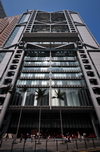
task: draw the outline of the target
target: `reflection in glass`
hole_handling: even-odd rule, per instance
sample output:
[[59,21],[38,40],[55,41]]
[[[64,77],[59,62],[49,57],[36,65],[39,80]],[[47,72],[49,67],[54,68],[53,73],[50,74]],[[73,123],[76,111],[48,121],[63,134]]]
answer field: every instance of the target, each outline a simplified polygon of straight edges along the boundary
[[[64,97],[64,102],[62,99],[60,104],[59,105],[59,100],[57,98],[53,99],[52,100],[52,106],[60,106],[61,103],[61,106],[88,106],[92,105],[90,102],[90,100],[89,95],[90,97],[89,92],[87,89],[79,88],[61,88],[61,91],[64,92],[65,92]],[[55,88],[55,89],[52,89],[52,96],[55,96],[55,90],[58,91],[59,88]]]

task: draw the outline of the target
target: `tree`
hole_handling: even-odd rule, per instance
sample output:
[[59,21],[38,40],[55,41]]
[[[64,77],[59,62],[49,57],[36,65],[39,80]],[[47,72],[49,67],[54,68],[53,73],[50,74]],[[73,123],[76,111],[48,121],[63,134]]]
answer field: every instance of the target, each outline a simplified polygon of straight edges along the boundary
[[[56,98],[59,100],[59,103],[61,107],[61,100],[64,100],[64,97],[63,97],[65,93],[66,92],[61,92],[59,88],[57,92],[55,89],[55,94],[57,95],[52,97],[53,99]],[[61,125],[61,129],[62,139],[63,137],[63,130],[62,123],[62,119],[61,108],[60,110],[60,119]]]
[[64,97],[63,97],[65,93],[66,92],[61,92],[59,88],[57,93],[56,89],[55,92],[56,96],[51,97],[54,98],[60,99],[59,100],[59,103],[61,107],[61,101],[60,100],[64,100]]
[[25,105],[26,98],[28,90],[28,89],[25,85],[24,87],[19,90],[24,93],[24,95],[22,101],[20,112],[18,122],[16,133],[14,140],[15,143],[17,136],[19,128],[22,115],[23,106]]
[[40,137],[40,132],[41,118],[41,108],[43,96],[44,98],[45,96],[46,89],[42,90],[44,89],[38,88],[38,90],[35,90],[36,94],[36,100],[40,102],[40,106],[39,119],[39,130],[38,128],[39,135]]

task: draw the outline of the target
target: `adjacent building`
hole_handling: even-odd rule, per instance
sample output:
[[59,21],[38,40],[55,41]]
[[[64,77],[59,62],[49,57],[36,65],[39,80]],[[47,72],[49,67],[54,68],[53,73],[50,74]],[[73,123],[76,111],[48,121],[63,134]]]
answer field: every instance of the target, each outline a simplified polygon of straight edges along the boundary
[[2,1],[0,0],[0,18],[5,18],[6,16],[6,14],[4,8],[2,4]]
[[[37,10],[29,10],[21,15],[20,15],[2,20],[4,26],[2,27],[0,35],[0,43],[1,47],[0,52],[0,76],[1,80],[0,85],[0,124],[1,130],[4,134],[6,132],[15,134],[18,128],[18,134],[23,133],[35,133],[38,131],[40,131],[42,135],[48,135],[65,134],[68,132],[77,134],[78,130],[82,134],[85,132],[87,135],[93,132],[96,136],[100,135],[99,131],[100,123],[100,49],[98,44],[81,18],[77,12],[69,11],[67,10],[55,12],[45,12]],[[45,95],[37,99],[37,97],[39,90],[44,91]],[[9,25],[8,23],[11,19],[12,21]],[[9,30],[6,28],[10,28]]]

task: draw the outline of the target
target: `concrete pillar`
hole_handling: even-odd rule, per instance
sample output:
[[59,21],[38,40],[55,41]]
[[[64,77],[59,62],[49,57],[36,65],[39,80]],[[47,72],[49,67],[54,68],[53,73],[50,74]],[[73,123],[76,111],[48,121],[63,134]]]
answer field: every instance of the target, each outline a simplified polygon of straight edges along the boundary
[[2,125],[6,111],[8,107],[11,94],[8,92],[7,94],[3,105],[2,108],[0,115],[0,127],[1,129]]
[[95,120],[93,114],[90,114],[91,120],[95,134],[97,137],[97,139],[100,135],[98,128],[95,123]]
[[10,113],[8,113],[7,117],[6,124],[3,129],[2,131],[3,133],[7,133],[8,128],[10,123],[11,117],[12,114]]

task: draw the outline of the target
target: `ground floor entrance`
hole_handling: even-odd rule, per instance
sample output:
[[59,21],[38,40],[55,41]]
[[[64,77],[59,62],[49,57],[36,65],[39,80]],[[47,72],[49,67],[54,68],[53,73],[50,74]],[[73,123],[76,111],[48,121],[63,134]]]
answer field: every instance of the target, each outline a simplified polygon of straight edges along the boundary
[[[41,136],[46,137],[49,135],[53,137],[57,136],[62,134],[62,129],[63,131],[63,135],[69,134],[68,133],[77,135],[77,134],[79,131],[82,136],[85,132],[87,136],[92,133],[95,134],[94,131],[92,123],[90,116],[90,114],[85,112],[69,112],[66,110],[61,110],[61,112],[60,114],[60,110],[41,110],[41,116],[40,115],[40,110],[35,111],[35,110],[33,111],[23,111],[21,116],[20,123],[18,130],[18,135],[19,137],[21,133],[26,134],[26,133],[33,134],[37,134],[37,133],[39,129],[39,118],[40,116],[40,130]],[[16,112],[15,112],[11,114],[11,116],[9,126],[7,130],[7,132],[15,134],[18,126],[19,116],[20,113]],[[62,122],[62,126],[61,128],[61,124]]]

